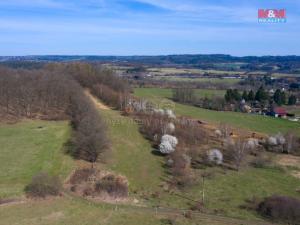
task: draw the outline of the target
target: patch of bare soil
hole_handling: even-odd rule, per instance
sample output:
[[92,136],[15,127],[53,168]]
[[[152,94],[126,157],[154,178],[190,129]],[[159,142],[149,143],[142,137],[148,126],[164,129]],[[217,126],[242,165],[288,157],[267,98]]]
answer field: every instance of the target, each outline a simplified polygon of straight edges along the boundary
[[300,158],[299,156],[287,155],[280,155],[279,159],[278,160],[278,164],[284,166],[289,166],[296,167],[300,169]]
[[3,206],[11,205],[16,204],[24,203],[27,201],[24,199],[0,199],[0,207]]
[[291,174],[295,177],[300,179],[300,171],[293,171]]
[[104,110],[109,110],[110,108],[102,103],[96,98],[91,94],[89,90],[85,90],[86,97],[87,95],[95,105],[97,108]]
[[285,155],[280,155],[277,161],[278,164],[282,166],[288,167],[292,167],[297,168],[291,171],[291,175],[295,177],[300,179],[300,158],[299,156]]

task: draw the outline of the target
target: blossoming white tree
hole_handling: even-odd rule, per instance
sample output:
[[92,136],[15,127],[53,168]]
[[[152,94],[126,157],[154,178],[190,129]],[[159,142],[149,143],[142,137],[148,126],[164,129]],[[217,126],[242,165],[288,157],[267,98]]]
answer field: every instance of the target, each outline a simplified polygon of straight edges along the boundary
[[220,150],[216,149],[211,149],[213,150],[208,151],[208,159],[210,163],[215,163],[213,164],[219,165],[223,163],[223,155]]
[[165,134],[167,135],[162,136],[161,140],[161,144],[159,145],[159,149],[161,153],[165,154],[169,154],[175,151],[176,146],[178,143],[178,141],[176,137],[169,135]]

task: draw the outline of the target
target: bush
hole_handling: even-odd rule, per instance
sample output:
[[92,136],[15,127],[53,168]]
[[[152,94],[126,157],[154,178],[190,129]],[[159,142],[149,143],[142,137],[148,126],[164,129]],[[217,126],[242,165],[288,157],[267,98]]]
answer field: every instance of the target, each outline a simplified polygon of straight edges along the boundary
[[271,219],[283,221],[288,222],[288,224],[300,224],[300,200],[295,198],[283,196],[273,196],[271,197],[265,198],[258,206],[257,211],[262,215]]
[[159,145],[159,149],[161,153],[165,154],[169,154],[175,151],[176,146],[178,143],[178,141],[176,137],[169,135],[165,135],[163,136],[162,136],[161,140],[161,144]]
[[251,165],[257,168],[264,168],[269,167],[272,163],[272,162],[271,158],[261,153],[259,154],[252,160]]
[[127,197],[128,195],[128,187],[127,180],[120,176],[116,176],[112,174],[110,174],[105,176],[95,184],[95,191],[99,193],[104,192],[115,198],[122,197]]
[[170,144],[174,149],[178,143],[178,141],[176,137],[169,135],[165,135],[163,136],[162,136],[161,140],[162,144],[163,142],[167,142],[170,143]]
[[48,196],[56,196],[60,194],[62,187],[62,185],[58,177],[54,176],[50,176],[46,173],[39,173],[39,174],[33,177],[31,183],[29,184],[25,187],[25,191],[27,196],[30,197],[44,198]]
[[174,149],[170,143],[165,141],[166,142],[162,142],[159,146],[159,151],[163,154],[169,154],[175,151],[175,147]]
[[80,184],[80,183],[88,181],[89,177],[93,174],[95,173],[95,169],[87,168],[83,168],[85,169],[77,169],[71,177],[70,179],[70,183],[74,185],[75,184]]
[[220,150],[215,149],[211,149],[213,150],[208,151],[207,155],[208,159],[208,162],[214,164],[219,165],[223,163],[223,155]]
[[174,123],[168,123],[166,126],[165,131],[166,129],[166,133],[171,134],[175,132],[175,127]]
[[249,153],[249,149],[246,141],[245,141],[241,139],[234,140],[230,138],[225,140],[225,147],[226,149],[224,153],[224,158],[235,165],[237,171],[239,171],[242,166],[246,163],[246,159]]
[[181,119],[177,121],[176,125],[176,129],[174,133],[174,137],[175,136],[178,138],[179,142],[189,146],[194,145],[199,145],[207,142],[208,138],[207,139],[208,135],[207,133],[202,126],[199,125],[198,121],[190,121],[187,119]]
[[141,121],[141,126],[140,130],[143,135],[148,139],[154,142],[154,144],[158,145],[161,138],[166,132],[167,124],[169,123],[169,119],[165,116],[161,115],[157,113],[151,114],[142,113],[138,114],[138,116]]

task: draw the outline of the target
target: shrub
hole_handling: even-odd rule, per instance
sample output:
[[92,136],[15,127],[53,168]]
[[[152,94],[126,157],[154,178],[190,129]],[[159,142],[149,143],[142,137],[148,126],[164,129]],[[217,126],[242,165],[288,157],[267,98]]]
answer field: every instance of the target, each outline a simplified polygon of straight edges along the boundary
[[267,141],[267,142],[270,146],[274,146],[278,144],[277,141],[278,140],[274,137],[269,137]]
[[247,140],[247,148],[251,150],[255,150],[259,145],[259,143],[258,139],[252,138],[251,138]]
[[204,207],[204,204],[200,201],[197,202],[197,203],[193,205],[190,209],[193,211],[201,211],[199,212],[203,211]]
[[220,150],[216,149],[211,149],[213,150],[208,151],[207,155],[209,163],[210,163],[214,164],[219,165],[223,163],[223,155]]
[[172,119],[176,119],[176,117],[173,111],[169,109],[167,109],[165,110],[165,114],[168,118]]
[[104,192],[115,198],[122,197],[127,197],[128,195],[128,185],[127,180],[120,176],[116,176],[112,174],[110,174],[105,176],[97,182],[96,181],[95,187],[95,191],[99,193]]
[[225,123],[221,123],[219,129],[221,132],[223,138],[228,138],[232,132],[232,128],[227,124]]
[[264,154],[260,153],[261,154],[257,154],[255,158],[252,160],[251,165],[257,168],[264,168],[269,167],[272,163],[272,162],[271,158]]
[[50,176],[46,173],[39,173],[39,174],[33,177],[31,183],[26,186],[25,189],[26,195],[29,197],[33,197],[44,198],[48,196],[55,196],[59,195],[62,188],[61,182],[60,181],[58,177],[54,176]]
[[275,137],[277,141],[277,144],[282,145],[284,145],[286,141],[285,137],[280,133],[278,133]]
[[163,136],[162,136],[161,140],[161,144],[159,145],[159,149],[161,153],[165,154],[169,154],[175,151],[176,146],[178,143],[178,141],[176,137],[169,135],[165,135]]
[[239,171],[239,170],[244,163],[246,162],[246,158],[248,155],[249,149],[246,142],[244,140],[240,139],[234,140],[230,138],[226,140],[225,145],[226,149],[225,154],[226,161],[227,160],[235,165],[237,171]]
[[171,134],[175,132],[175,127],[174,123],[168,123],[166,126],[166,132],[165,133]]
[[159,146],[159,151],[163,154],[169,154],[175,151],[175,147],[174,149],[171,144],[168,142],[162,142]]
[[257,211],[262,215],[271,219],[285,221],[289,223],[290,224],[299,224],[300,222],[300,200],[295,198],[283,196],[274,196],[266,198],[258,205]]
[[160,144],[157,142],[159,142],[161,138],[166,132],[166,127],[169,122],[168,118],[162,115],[156,114],[158,113],[150,114],[140,113],[139,115],[138,113],[139,118],[141,121],[141,126],[140,130],[143,135],[148,139],[152,141],[154,141],[155,144]]
[[217,129],[218,130],[214,130],[216,131],[214,132],[216,137],[218,137],[216,138],[222,137],[222,134],[221,130]]
[[170,144],[174,149],[178,143],[178,141],[176,137],[169,135],[165,135],[163,136],[162,136],[161,140],[162,144],[163,142],[167,142],[170,143]]
[[174,134],[178,139],[181,142],[179,143],[184,143],[184,144],[189,146],[193,145],[197,145],[202,144],[207,142],[207,136],[208,136],[205,130],[201,127],[197,121],[185,121],[185,119],[180,119],[176,124],[176,129],[174,133]]
[[289,154],[291,153],[295,154],[299,154],[300,152],[300,139],[296,134],[291,131],[287,133],[286,132],[285,137],[284,135],[286,141],[284,145],[283,146],[283,150],[284,152]]
[[88,181],[89,177],[96,172],[94,171],[96,170],[89,168],[86,168],[82,169],[77,169],[71,177],[70,179],[70,183],[73,184],[80,184],[80,183]]

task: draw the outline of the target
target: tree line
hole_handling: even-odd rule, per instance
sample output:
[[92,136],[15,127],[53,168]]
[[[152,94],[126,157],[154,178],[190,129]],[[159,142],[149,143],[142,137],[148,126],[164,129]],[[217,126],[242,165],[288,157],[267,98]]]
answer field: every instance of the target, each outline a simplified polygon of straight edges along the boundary
[[236,89],[228,89],[225,94],[224,98],[225,98],[226,102],[231,102],[239,101],[243,100],[247,102],[254,102],[252,101],[263,102],[270,101],[271,103],[274,102],[278,105],[283,105],[285,104],[292,105],[296,104],[297,100],[297,97],[293,94],[292,94],[288,96],[286,92],[283,90],[278,89],[273,93],[275,94],[269,94],[267,90],[266,91],[262,85],[255,93],[252,89],[248,93],[245,89],[242,94]]
[[[42,68],[37,70],[11,69],[3,67],[0,68],[0,115],[1,120],[16,120],[24,118],[54,120],[62,120],[69,119],[73,129],[72,136],[68,150],[69,153],[76,158],[85,160],[94,163],[105,153],[109,146],[109,140],[107,136],[105,124],[99,113],[89,98],[85,95],[84,88],[84,83],[78,79],[83,71],[75,64],[49,64]],[[106,82],[100,80],[102,72],[100,69],[98,73],[99,85]],[[85,64],[84,68],[92,68]],[[109,76],[103,73],[103,78]]]

